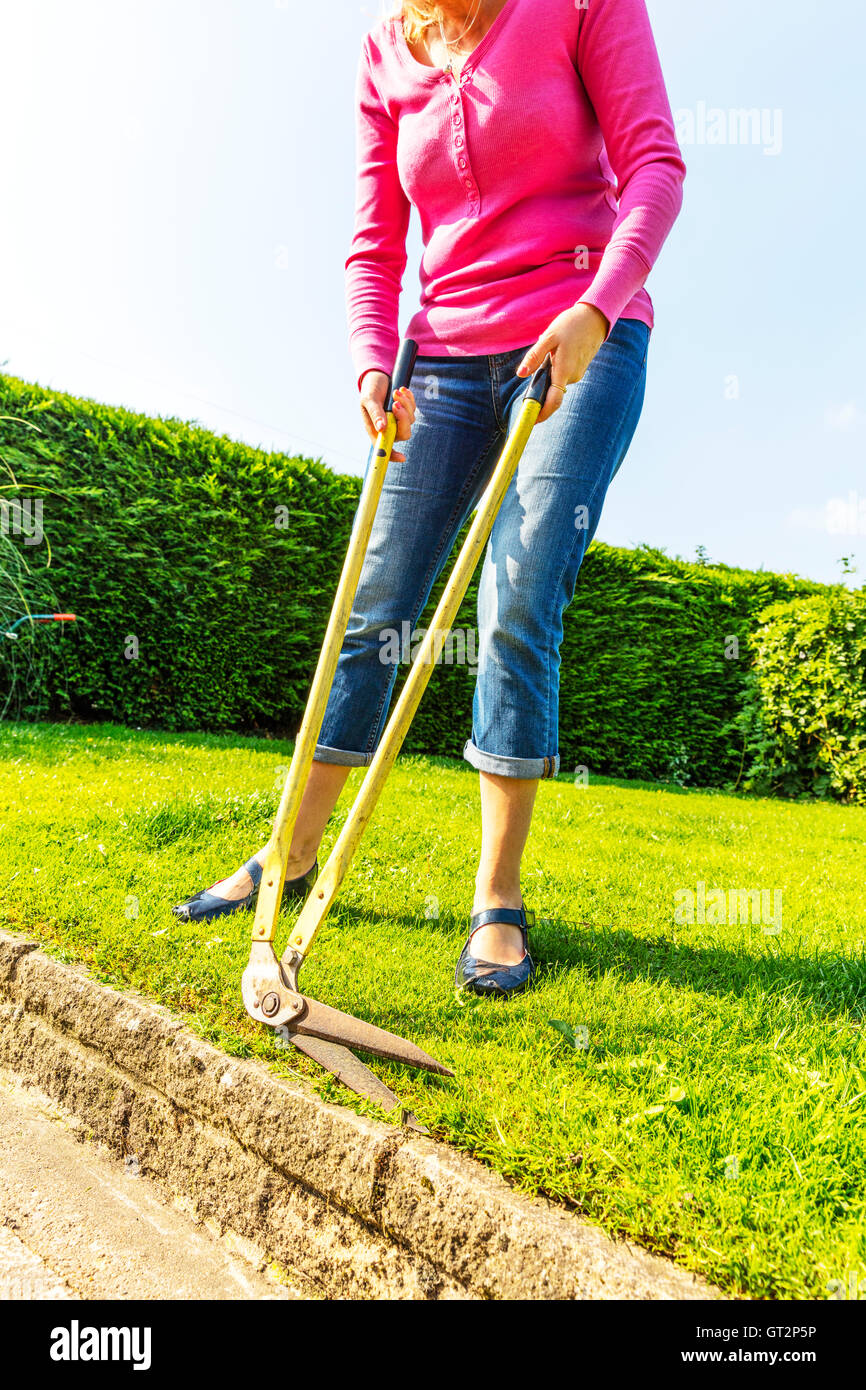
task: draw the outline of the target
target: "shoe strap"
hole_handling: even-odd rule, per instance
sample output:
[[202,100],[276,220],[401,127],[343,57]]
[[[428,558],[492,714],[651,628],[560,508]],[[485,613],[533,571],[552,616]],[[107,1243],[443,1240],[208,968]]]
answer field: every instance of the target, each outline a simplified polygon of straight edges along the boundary
[[[510,966],[495,962],[491,962],[472,956],[470,958],[473,967],[479,967],[498,972],[505,972],[517,968],[517,965]],[[516,964],[521,964],[521,961]]]
[[501,923],[518,926],[525,932],[535,925],[535,913],[524,908],[517,909],[494,908],[483,910],[471,916],[470,921],[470,936],[479,928],[490,923]]
[[[260,885],[263,873],[263,866],[253,857],[244,864],[244,868],[250,876],[254,889]],[[305,874],[296,879],[286,882],[297,883],[310,880],[314,881],[318,874],[318,864],[317,859],[310,870]]]

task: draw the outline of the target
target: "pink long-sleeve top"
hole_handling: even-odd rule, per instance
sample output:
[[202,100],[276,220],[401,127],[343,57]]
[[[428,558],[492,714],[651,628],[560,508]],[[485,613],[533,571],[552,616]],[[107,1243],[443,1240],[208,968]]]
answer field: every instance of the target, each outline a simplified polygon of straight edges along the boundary
[[424,355],[477,355],[508,351],[534,342],[556,315],[579,301],[596,306],[612,325],[623,315],[653,326],[653,308],[644,283],[680,210],[685,171],[644,0],[509,0],[456,78],[416,60],[406,43],[399,18],[382,19],[365,38],[357,76],[357,190],[354,233],[346,268],[350,347],[358,380],[368,368],[391,373],[398,344],[398,304],[405,266],[410,204],[418,209],[423,243],[420,305],[406,330]]

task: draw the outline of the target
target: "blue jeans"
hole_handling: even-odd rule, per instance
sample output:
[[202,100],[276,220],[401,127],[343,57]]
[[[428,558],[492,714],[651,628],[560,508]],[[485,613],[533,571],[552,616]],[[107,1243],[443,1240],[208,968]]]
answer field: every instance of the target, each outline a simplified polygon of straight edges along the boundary
[[[553,777],[559,769],[558,736],[559,653],[563,613],[572,598],[581,561],[598,525],[606,492],[629,447],[643,404],[649,329],[638,320],[620,319],[579,384],[571,386],[557,413],[534,429],[495,522],[486,551],[478,592],[477,670],[471,740],[465,744],[464,757],[482,771],[524,778]],[[400,447],[406,462],[390,462],[315,755],[320,761],[356,766],[369,765],[383,731],[400,660],[408,660],[417,623],[463,524],[477,505],[520,407],[527,380],[514,374],[526,348],[490,356],[418,358],[411,383],[418,409],[410,440]],[[474,644],[475,634],[456,634],[458,659]],[[438,659],[454,659],[453,643]]]

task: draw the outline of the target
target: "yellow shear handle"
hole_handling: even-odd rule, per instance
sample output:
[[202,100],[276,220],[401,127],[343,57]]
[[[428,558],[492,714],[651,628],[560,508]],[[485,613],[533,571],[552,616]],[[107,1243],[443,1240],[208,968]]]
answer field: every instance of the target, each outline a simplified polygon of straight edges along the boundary
[[410,726],[444,643],[488,540],[501,505],[543,404],[550,384],[550,357],[533,377],[524,396],[521,410],[485,491],[426,634],[342,830],[292,930],[287,951],[305,957],[338,892]]
[[396,420],[391,409],[394,391],[410,382],[418,345],[406,339],[398,352],[386,407],[386,427],[377,437],[371,462],[364,484],[335,598],[307,704],[267,849],[252,933],[253,942],[272,942],[275,936],[284,878],[295,823],[315,750],[379,501],[396,434]]

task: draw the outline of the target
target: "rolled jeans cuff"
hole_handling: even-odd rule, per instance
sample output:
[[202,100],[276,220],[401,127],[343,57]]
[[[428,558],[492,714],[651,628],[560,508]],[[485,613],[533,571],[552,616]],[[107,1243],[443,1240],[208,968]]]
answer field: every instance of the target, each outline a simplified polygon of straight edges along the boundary
[[529,779],[548,779],[556,776],[559,770],[560,762],[559,754],[541,758],[518,758],[492,754],[479,750],[469,739],[464,746],[463,757],[478,770],[498,775]]
[[315,761],[328,763],[351,767],[369,766],[372,761],[374,754],[369,754],[332,748],[324,745],[317,745],[313,756]]

